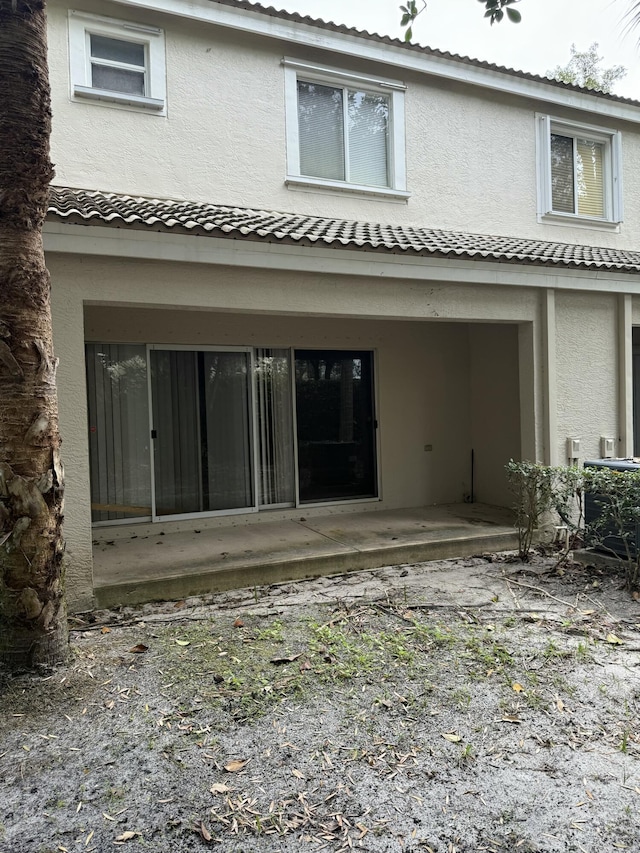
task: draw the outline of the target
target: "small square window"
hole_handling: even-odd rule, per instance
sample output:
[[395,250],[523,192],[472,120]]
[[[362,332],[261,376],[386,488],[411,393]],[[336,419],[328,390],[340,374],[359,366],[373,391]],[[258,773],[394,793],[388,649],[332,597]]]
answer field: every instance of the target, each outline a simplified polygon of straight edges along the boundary
[[404,154],[404,87],[400,84],[332,71],[284,59],[286,81],[288,185],[315,186],[319,188],[356,192],[371,193],[403,199],[407,199]]
[[130,106],[165,114],[166,87],[165,74],[164,36],[162,30],[153,27],[94,16],[72,11],[69,20],[72,99],[86,99]]
[[538,213],[540,221],[566,222],[594,227],[617,227],[622,220],[622,206],[620,134],[614,131],[566,123],[543,116],[538,116]]
[[134,94],[144,97],[147,92],[146,78],[147,70],[146,47],[145,43],[125,41],[95,34],[90,34],[91,84],[93,88],[105,89],[126,94]]

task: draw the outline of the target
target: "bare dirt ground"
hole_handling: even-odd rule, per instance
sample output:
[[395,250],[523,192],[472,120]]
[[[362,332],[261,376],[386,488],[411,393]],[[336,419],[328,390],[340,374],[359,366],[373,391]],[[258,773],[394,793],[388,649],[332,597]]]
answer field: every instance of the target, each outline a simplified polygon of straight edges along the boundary
[[574,564],[554,573],[554,558],[538,556],[527,566],[501,555],[405,566],[113,612],[97,612],[73,623],[71,663],[41,679],[26,676],[0,681],[0,851],[6,853],[67,853],[115,850],[192,851],[426,851],[433,853],[640,850],[640,604],[621,589],[621,575]]

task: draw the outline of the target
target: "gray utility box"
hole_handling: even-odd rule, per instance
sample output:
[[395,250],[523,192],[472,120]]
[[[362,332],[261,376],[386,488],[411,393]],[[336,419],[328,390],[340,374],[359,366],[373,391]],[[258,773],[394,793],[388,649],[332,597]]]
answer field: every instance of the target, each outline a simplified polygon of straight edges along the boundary
[[[585,524],[587,529],[587,540],[585,544],[605,553],[614,553],[623,558],[628,557],[624,538],[614,534],[614,530],[604,528],[600,531],[599,542],[589,541],[589,526],[598,520],[602,512],[602,503],[607,500],[606,496],[585,492],[584,503]],[[584,468],[607,468],[620,471],[640,472],[640,463],[630,459],[597,459],[584,462]],[[626,538],[630,553],[634,558],[640,545],[640,524],[636,524],[628,529]],[[640,489],[637,500],[640,507]]]

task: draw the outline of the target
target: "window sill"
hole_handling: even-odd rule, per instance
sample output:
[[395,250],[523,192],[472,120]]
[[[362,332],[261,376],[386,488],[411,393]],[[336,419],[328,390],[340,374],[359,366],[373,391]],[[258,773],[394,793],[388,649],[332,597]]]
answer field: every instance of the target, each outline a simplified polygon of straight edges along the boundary
[[544,214],[538,214],[537,221],[541,224],[552,224],[567,227],[581,228],[619,233],[621,223],[615,221],[593,218],[570,214],[565,214],[549,212]]
[[390,201],[405,202],[411,197],[411,192],[383,187],[373,187],[346,183],[342,182],[297,176],[286,176],[285,183],[288,188],[296,190],[318,190],[322,192],[335,193],[357,197],[366,196]]
[[136,107],[142,110],[158,113],[163,112],[165,108],[165,101],[161,99],[156,99],[148,97],[120,93],[102,89],[78,85],[74,85],[73,90],[74,96],[78,98]]

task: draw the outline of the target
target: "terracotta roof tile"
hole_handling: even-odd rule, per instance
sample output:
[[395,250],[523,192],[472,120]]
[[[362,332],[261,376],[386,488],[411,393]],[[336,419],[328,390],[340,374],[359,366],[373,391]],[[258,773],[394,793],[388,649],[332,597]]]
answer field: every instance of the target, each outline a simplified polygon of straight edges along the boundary
[[239,239],[324,246],[441,257],[457,256],[468,259],[612,270],[635,273],[640,272],[640,252],[538,240],[449,231],[411,226],[397,226],[183,201],[146,198],[53,186],[51,192],[48,219],[76,224],[200,234]]

